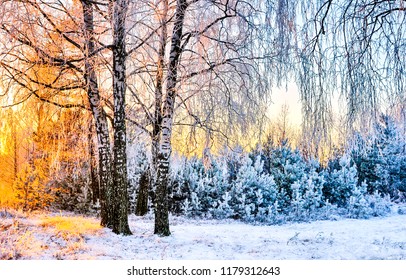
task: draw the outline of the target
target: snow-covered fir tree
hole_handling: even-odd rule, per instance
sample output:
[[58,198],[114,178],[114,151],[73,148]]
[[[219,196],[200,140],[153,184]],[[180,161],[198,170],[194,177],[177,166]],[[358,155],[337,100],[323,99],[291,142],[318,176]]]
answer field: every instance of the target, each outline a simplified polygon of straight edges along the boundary
[[269,219],[269,207],[275,204],[277,197],[277,187],[272,175],[263,171],[263,162],[259,156],[256,157],[254,163],[247,154],[242,160],[241,166],[237,174],[236,180],[232,183],[231,194],[232,198],[230,202],[234,211],[234,218],[238,218],[249,221],[256,220],[261,220],[261,221]]
[[324,204],[323,188],[325,181],[323,174],[319,173],[313,168],[302,177],[300,181],[293,183],[291,187],[292,189],[292,199],[288,214],[290,220],[307,221],[313,219],[317,219],[318,211]]
[[374,144],[376,145],[379,152],[379,159],[375,170],[379,180],[373,182],[374,189],[386,194],[390,195],[393,197],[397,197],[398,191],[405,192],[406,190],[406,155],[404,137],[401,137],[401,134],[396,124],[392,118],[386,115],[382,115],[379,122],[375,126],[375,139]]
[[373,194],[377,191],[382,194],[388,194],[395,199],[402,197],[402,194],[406,192],[406,146],[405,137],[394,120],[390,117],[386,115],[382,115],[379,120],[375,125],[372,133],[363,137],[357,133],[354,138],[351,149],[351,154],[357,167],[359,176],[358,185],[366,181],[368,193]]
[[338,167],[333,165],[325,173],[325,177],[326,181],[325,186],[323,190],[325,198],[331,203],[336,205],[340,207],[345,207],[354,191],[357,187],[358,183],[358,175],[356,166],[352,162],[351,157],[345,154],[338,159]]
[[264,170],[273,176],[278,189],[278,202],[281,208],[284,209],[290,205],[290,201],[293,199],[293,195],[291,187],[294,183],[301,180],[306,171],[306,163],[298,150],[293,150],[288,146],[287,142],[283,142],[281,146],[275,146],[277,147],[269,146],[265,151],[265,165],[268,169]]

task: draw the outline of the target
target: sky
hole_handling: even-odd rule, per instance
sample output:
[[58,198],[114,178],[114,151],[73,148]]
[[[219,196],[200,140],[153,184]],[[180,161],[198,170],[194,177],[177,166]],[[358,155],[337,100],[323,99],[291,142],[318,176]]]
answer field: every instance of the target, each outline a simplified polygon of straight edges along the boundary
[[298,88],[295,83],[289,82],[287,87],[275,88],[273,89],[271,97],[272,104],[269,106],[268,111],[269,117],[273,120],[277,119],[281,111],[281,107],[286,104],[288,105],[289,109],[289,120],[292,125],[300,127],[302,120],[300,97]]

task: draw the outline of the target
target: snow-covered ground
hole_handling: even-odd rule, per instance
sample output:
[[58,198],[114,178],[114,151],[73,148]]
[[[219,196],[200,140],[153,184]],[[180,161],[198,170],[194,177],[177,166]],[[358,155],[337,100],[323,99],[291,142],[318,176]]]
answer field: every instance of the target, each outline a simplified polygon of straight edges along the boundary
[[345,219],[334,221],[317,221],[309,223],[291,224],[276,226],[260,226],[245,224],[237,221],[199,220],[188,219],[181,217],[171,217],[171,237],[160,237],[153,234],[153,216],[142,217],[130,216],[130,225],[133,236],[117,236],[108,229],[99,227],[97,219],[65,213],[43,213],[27,215],[15,213],[7,214],[3,211],[0,217],[0,259],[79,259],[164,260],[257,260],[274,259],[278,260],[343,259],[351,260],[372,259],[406,259],[406,215],[393,214],[389,216],[364,220]]

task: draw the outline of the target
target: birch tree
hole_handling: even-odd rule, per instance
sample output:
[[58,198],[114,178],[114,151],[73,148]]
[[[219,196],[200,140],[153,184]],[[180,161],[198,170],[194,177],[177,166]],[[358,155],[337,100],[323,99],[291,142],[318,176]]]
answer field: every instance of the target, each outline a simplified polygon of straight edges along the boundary
[[128,0],[116,0],[112,2],[113,8],[113,13],[112,17],[113,25],[113,82],[114,114],[113,126],[114,134],[114,146],[113,150],[114,156],[113,190],[114,204],[113,209],[114,213],[113,217],[113,232],[126,235],[131,234],[128,223],[128,207],[127,174],[126,139],[125,97],[126,93],[126,59],[127,55],[126,50],[126,16],[128,8]]
[[167,90],[166,97],[163,102],[161,129],[159,143],[159,150],[157,160],[156,202],[155,225],[154,233],[165,236],[170,235],[168,213],[167,189],[169,176],[169,170],[171,150],[171,141],[172,129],[176,92],[176,84],[179,60],[181,52],[181,45],[183,26],[186,10],[189,4],[186,0],[178,0],[177,3],[174,19],[174,24],[169,59],[167,83]]
[[85,0],[81,2],[83,11],[84,34],[85,40],[84,48],[85,56],[85,68],[84,77],[86,81],[86,89],[89,100],[89,103],[95,123],[98,146],[99,167],[100,189],[101,219],[101,225],[111,227],[113,226],[112,217],[112,191],[113,185],[112,162],[109,131],[108,126],[107,115],[103,107],[97,79],[97,74],[94,67],[95,67],[94,61],[96,50],[94,34],[93,4],[90,2]]
[[[156,15],[158,19],[155,23],[151,19],[150,32],[143,37],[143,53],[132,54],[131,60],[140,62],[139,67],[130,72],[131,79],[144,81],[149,78],[151,83],[132,83],[144,85],[143,90],[130,86],[132,100],[136,105],[132,112],[138,111],[139,116],[147,120],[144,126],[151,137],[155,175],[156,188],[155,209],[155,233],[162,235],[170,235],[168,220],[167,201],[168,174],[170,167],[170,157],[172,150],[172,140],[174,125],[185,125],[225,135],[220,131],[229,125],[229,132],[240,123],[254,122],[254,116],[265,100],[269,77],[260,70],[264,61],[270,61],[275,53],[264,51],[259,43],[262,30],[253,18],[260,19],[261,11],[242,1],[177,1],[172,3],[162,0],[150,5],[156,8],[151,14]],[[148,86],[151,90],[152,99],[142,94]],[[151,52],[155,54],[151,64],[145,58],[151,56]],[[207,108],[203,110],[199,106]]]

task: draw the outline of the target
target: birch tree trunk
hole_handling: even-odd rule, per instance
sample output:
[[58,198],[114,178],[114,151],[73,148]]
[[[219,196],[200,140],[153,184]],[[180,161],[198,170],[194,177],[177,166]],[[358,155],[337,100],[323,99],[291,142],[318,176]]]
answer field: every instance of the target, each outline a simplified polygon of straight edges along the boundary
[[[154,204],[154,191],[153,187],[156,183],[157,177],[158,163],[157,159],[158,159],[159,148],[161,127],[162,119],[162,111],[163,89],[165,61],[165,54],[167,35],[167,23],[168,5],[168,0],[162,0],[160,3],[163,5],[162,10],[159,14],[159,21],[161,28],[158,53],[157,66],[157,70],[155,86],[154,118],[152,134],[152,150],[152,166],[150,174],[150,179],[149,181],[151,185],[150,188],[152,195],[152,201]],[[138,195],[145,195],[144,200],[148,201],[149,193],[148,191],[145,193],[141,193]]]
[[163,104],[162,113],[162,119],[159,143],[159,151],[157,159],[156,201],[155,212],[155,228],[154,233],[163,236],[169,236],[170,234],[168,212],[168,199],[167,194],[171,149],[172,151],[171,140],[174,111],[174,107],[176,95],[176,83],[178,72],[178,65],[181,52],[181,45],[184,20],[186,11],[188,4],[186,0],[177,0],[174,27],[172,37],[171,46],[168,69],[167,84],[167,94]]
[[93,5],[90,1],[82,0],[83,13],[84,19],[85,51],[85,71],[84,75],[86,80],[87,89],[87,93],[91,110],[95,121],[96,132],[98,145],[99,167],[100,189],[101,223],[102,226],[113,227],[112,218],[112,190],[113,182],[111,166],[112,161],[111,156],[110,140],[106,113],[102,107],[101,100],[96,73],[91,57],[95,50],[94,36]]
[[113,14],[112,18],[113,22],[113,85],[114,107],[114,118],[113,122],[114,134],[114,144],[113,151],[114,155],[113,178],[114,182],[113,187],[114,201],[113,232],[118,234],[131,235],[128,223],[128,206],[127,175],[126,140],[125,105],[126,83],[126,46],[125,48],[126,31],[125,24],[128,7],[128,0],[115,0],[113,3]]
[[165,54],[167,35],[167,22],[168,4],[168,0],[162,0],[164,6],[160,18],[161,31],[158,54],[157,67],[156,83],[155,92],[155,102],[154,121],[152,137],[152,159],[154,170],[155,172],[157,169],[157,160],[159,149],[160,135],[162,119],[162,110],[163,88],[164,66]]

